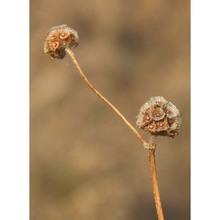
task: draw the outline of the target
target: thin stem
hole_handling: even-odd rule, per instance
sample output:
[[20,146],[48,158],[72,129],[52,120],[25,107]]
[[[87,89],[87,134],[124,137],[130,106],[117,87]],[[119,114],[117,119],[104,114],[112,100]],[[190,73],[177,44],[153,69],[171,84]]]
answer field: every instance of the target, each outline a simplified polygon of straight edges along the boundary
[[152,135],[151,135],[149,143],[150,143],[150,148],[148,150],[148,156],[151,172],[151,177],[152,181],[153,189],[154,198],[157,212],[158,220],[164,220],[162,205],[161,203],[159,189],[157,177],[156,168],[155,152],[156,146],[155,141],[156,137]]
[[70,48],[67,47],[65,50],[69,55],[71,59],[75,65],[80,74],[85,82],[93,92],[103,100],[106,104],[110,106],[110,107],[125,123],[134,133],[139,139],[146,148],[148,145],[148,144],[139,133],[127,120],[114,105],[103,96],[100,92],[96,90],[87,78],[83,72],[76,59],[73,52]]
[[156,207],[157,210],[158,220],[164,220],[161,202],[160,200],[159,189],[158,185],[156,172],[155,155],[155,146],[154,142],[155,142],[154,136],[151,136],[150,143],[147,143],[144,139],[139,133],[127,120],[114,105],[103,96],[100,92],[96,90],[87,78],[83,72],[76,59],[73,52],[69,47],[65,48],[65,49],[72,61],[75,65],[78,71],[85,82],[93,92],[103,100],[125,123],[133,132],[143,144],[144,148],[148,150],[148,154],[151,171],[151,175],[154,195]]

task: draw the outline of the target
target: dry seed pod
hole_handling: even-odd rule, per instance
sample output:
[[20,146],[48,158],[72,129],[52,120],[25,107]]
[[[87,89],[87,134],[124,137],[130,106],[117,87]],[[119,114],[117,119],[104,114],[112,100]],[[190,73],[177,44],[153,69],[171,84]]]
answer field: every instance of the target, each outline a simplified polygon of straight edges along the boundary
[[178,130],[180,126],[181,122],[181,115],[179,110],[170,102],[166,101],[163,97],[158,96],[154,97],[153,97],[141,107],[136,123],[138,127],[148,132],[153,135],[160,135],[165,136],[174,137],[178,134]]
[[66,47],[70,47],[74,46],[76,47],[79,43],[79,39],[78,32],[64,24],[65,25],[56,26],[49,29],[44,40],[44,52],[49,55],[50,55],[52,59],[55,58],[59,59],[63,59],[64,58],[66,54],[65,49]]

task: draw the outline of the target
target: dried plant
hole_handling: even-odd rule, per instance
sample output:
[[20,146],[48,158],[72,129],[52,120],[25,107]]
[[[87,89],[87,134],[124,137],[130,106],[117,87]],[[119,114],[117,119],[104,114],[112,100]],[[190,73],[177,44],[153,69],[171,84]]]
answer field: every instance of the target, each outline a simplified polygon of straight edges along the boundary
[[100,98],[117,114],[132,131],[142,143],[144,147],[148,152],[148,156],[151,172],[151,176],[154,196],[158,219],[159,220],[164,220],[163,210],[160,198],[158,182],[157,178],[155,157],[156,143],[156,137],[160,135],[170,137],[174,137],[178,134],[178,130],[180,126],[181,122],[181,115],[178,109],[170,102],[166,101],[163,97],[157,96],[152,98],[142,106],[138,115],[136,124],[138,128],[150,133],[150,137],[149,142],[145,141],[141,134],[131,124],[115,106],[97,90],[94,87],[85,75],[77,61],[71,47],[75,46],[76,47],[79,43],[79,39],[78,32],[71,28],[66,25],[59,25],[61,26],[56,26],[49,29],[46,35],[44,42],[44,52],[49,55],[50,55],[51,59],[63,59],[67,53],[70,57],[76,68],[84,81],[95,94]]
[[178,130],[180,126],[181,122],[181,115],[179,110],[170,102],[166,101],[163,97],[157,96],[153,97],[141,107],[139,115],[137,116],[137,120],[136,122],[137,126],[145,131],[147,131],[152,135],[158,136],[159,135],[163,136],[174,137],[178,134]]

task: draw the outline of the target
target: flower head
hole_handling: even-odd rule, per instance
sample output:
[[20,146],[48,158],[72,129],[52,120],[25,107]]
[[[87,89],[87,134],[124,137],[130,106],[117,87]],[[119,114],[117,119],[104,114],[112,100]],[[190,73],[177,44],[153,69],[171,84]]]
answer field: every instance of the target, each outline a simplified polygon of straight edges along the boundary
[[181,122],[181,115],[179,110],[170,102],[166,101],[163,97],[159,96],[155,96],[157,97],[153,97],[141,107],[140,111],[137,117],[137,121],[136,122],[137,126],[145,131],[147,131],[153,135],[160,135],[165,136],[174,137],[178,134],[178,130],[180,126]]
[[79,43],[79,39],[78,32],[64,24],[62,25],[53,27],[49,29],[46,35],[44,42],[44,52],[49,55],[53,58],[62,59],[64,58],[66,54],[65,49],[66,47],[70,47],[74,46],[76,47]]

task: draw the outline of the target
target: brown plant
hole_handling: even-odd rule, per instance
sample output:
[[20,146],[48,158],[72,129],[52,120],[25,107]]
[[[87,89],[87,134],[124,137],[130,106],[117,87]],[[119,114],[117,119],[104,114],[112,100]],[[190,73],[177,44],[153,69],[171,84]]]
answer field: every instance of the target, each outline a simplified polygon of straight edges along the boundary
[[85,75],[77,61],[73,52],[70,48],[79,44],[79,39],[78,32],[71,28],[66,25],[61,25],[49,29],[44,42],[44,52],[49,55],[50,55],[52,59],[63,59],[67,53],[70,57],[76,68],[84,81],[91,90],[100,98],[118,115],[137,137],[140,140],[144,147],[148,152],[148,156],[151,172],[151,176],[154,196],[158,219],[159,220],[164,220],[163,210],[160,198],[159,189],[156,171],[155,153],[156,147],[156,136],[160,135],[174,137],[179,133],[177,131],[181,123],[181,119],[179,111],[171,102],[167,102],[163,97],[158,96],[152,98],[142,106],[136,122],[137,126],[145,131],[147,131],[151,134],[149,142],[146,142],[142,136],[131,124],[115,106],[96,89],[94,87]]
[[137,121],[136,122],[137,126],[145,131],[148,131],[150,134],[158,136],[159,135],[163,136],[174,137],[178,134],[178,130],[181,124],[181,115],[179,110],[170,102],[166,101],[163,97],[159,96],[155,96],[157,97],[151,97],[151,99],[142,106],[139,113],[137,117]]

